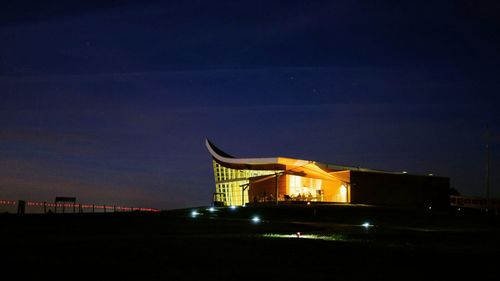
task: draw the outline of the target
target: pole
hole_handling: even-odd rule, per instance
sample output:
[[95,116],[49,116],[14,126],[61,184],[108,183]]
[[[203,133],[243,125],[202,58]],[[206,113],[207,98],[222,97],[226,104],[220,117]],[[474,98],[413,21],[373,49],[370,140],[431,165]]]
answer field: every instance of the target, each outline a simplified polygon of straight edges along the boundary
[[490,197],[490,172],[489,174],[490,166],[490,154],[489,147],[488,143],[486,147],[487,149],[487,159],[486,176],[486,192],[487,198],[489,201]]
[[486,187],[486,191],[487,203],[489,206],[490,194],[490,156],[489,137],[489,127],[487,123],[486,128],[487,132],[486,133],[486,176],[486,183],[485,181]]
[[280,174],[278,173],[276,173],[276,183],[275,204],[278,205],[278,200],[279,184],[279,178]]
[[[248,184],[243,184],[239,186],[242,188],[242,206],[245,206],[244,199],[244,191],[249,188],[250,183],[246,183]],[[250,202],[250,197],[249,199],[249,204]],[[248,196],[249,198],[249,195]]]

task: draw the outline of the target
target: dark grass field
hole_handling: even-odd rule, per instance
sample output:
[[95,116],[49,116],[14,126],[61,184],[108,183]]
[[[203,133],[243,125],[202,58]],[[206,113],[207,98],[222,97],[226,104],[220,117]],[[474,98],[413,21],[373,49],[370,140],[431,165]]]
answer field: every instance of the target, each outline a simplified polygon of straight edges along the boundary
[[[112,213],[104,214],[0,215],[0,238],[1,262],[3,273],[13,273],[23,280],[29,278],[44,279],[131,280],[405,280],[499,279],[500,274],[500,221],[497,216],[485,213],[450,209],[428,210],[377,208],[365,206],[262,206],[232,209],[226,208],[210,211],[204,207],[155,213]],[[257,215],[262,220],[257,223],[250,220]],[[194,218],[191,213],[194,209],[199,213]],[[369,227],[360,226],[366,222],[370,223]]]

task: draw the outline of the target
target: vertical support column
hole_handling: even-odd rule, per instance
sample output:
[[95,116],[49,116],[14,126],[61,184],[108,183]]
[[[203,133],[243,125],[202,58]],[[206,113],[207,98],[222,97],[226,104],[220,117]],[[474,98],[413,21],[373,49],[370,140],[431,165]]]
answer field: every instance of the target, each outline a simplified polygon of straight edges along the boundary
[[278,205],[279,189],[279,178],[280,174],[278,173],[276,173],[276,183],[275,204]]

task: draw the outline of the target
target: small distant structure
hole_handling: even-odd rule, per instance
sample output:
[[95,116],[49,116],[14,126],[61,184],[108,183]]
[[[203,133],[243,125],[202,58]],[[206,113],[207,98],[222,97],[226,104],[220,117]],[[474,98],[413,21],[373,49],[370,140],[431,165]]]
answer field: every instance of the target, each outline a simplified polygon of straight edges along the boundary
[[58,203],[62,203],[62,213],[65,213],[65,205],[68,203],[73,203],[71,204],[73,207],[73,214],[75,211],[76,201],[76,197],[56,197],[55,200],[55,213],[57,213],[57,209]]
[[24,200],[19,200],[18,203],[17,214],[20,215],[24,215],[25,213],[26,205],[26,201]]

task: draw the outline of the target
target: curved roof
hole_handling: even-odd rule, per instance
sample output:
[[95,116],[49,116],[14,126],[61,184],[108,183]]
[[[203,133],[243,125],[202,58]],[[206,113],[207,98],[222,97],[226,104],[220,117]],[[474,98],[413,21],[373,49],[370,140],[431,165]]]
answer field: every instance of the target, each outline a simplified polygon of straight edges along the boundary
[[223,151],[217,147],[206,138],[205,143],[207,148],[214,160],[225,167],[236,169],[265,170],[281,170],[289,174],[295,174],[312,177],[327,179],[330,178],[339,178],[340,174],[336,172],[347,171],[354,171],[393,174],[406,174],[406,172],[394,172],[370,169],[365,168],[322,163],[312,161],[281,157],[255,158],[237,158]]
[[206,144],[208,150],[211,152],[212,156],[214,156],[214,154],[212,154],[212,150],[215,154],[219,155],[223,157],[230,158],[236,158],[232,156],[223,151],[217,147],[211,142],[210,142],[207,137],[205,140],[205,144]]
[[280,164],[277,158],[236,158],[226,153],[217,147],[207,139],[205,140],[205,144],[209,152],[213,158],[220,163],[231,164],[259,165]]
[[224,166],[235,169],[273,170],[281,170],[286,173],[325,179],[326,178],[334,178],[328,172],[321,168],[313,161],[281,157],[259,158],[236,158],[226,153],[217,147],[206,138],[205,144],[209,152],[215,161]]

